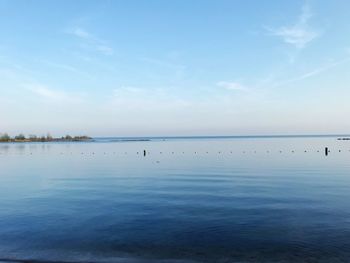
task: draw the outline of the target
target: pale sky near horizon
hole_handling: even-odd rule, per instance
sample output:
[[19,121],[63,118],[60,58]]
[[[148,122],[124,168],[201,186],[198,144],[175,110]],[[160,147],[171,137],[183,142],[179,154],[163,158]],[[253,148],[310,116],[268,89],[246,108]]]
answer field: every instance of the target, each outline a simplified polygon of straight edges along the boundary
[[280,134],[311,134],[350,133],[350,0],[293,1],[227,0],[189,0],[67,1],[0,0],[0,133],[51,134],[58,136],[66,134],[84,134],[96,136],[229,135]]

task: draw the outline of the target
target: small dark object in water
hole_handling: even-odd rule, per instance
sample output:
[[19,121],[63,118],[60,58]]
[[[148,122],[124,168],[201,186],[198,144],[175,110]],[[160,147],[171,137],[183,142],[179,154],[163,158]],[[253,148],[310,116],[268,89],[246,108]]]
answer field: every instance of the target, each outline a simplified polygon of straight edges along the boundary
[[339,138],[336,140],[350,140],[350,138],[349,137],[345,137],[343,138]]
[[143,155],[146,156],[146,150],[143,150]]
[[329,152],[328,147],[325,147],[325,155],[327,156]]

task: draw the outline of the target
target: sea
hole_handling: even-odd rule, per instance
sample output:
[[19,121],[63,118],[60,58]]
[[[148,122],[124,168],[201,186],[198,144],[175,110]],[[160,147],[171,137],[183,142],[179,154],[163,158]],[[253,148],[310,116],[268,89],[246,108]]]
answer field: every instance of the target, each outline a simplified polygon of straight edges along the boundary
[[132,263],[136,262],[177,263],[217,262],[246,263],[350,262],[350,141],[338,140],[338,136],[229,136],[225,137],[161,137],[139,138],[96,138],[90,142],[12,143],[0,143],[0,262],[42,263],[47,262],[103,262]]

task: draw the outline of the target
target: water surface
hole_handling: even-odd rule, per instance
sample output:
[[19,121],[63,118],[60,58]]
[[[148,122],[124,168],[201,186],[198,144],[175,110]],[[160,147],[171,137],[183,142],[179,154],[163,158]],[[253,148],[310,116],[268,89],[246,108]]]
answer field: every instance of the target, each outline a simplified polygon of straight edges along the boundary
[[[41,261],[94,262],[350,262],[350,141],[337,141],[335,137],[315,138],[182,138],[170,139],[154,138],[148,141],[97,140],[91,143],[36,143],[0,144],[0,261],[14,261],[37,260]],[[329,156],[323,155],[326,145],[330,150]],[[148,151],[144,157],[143,150]]]

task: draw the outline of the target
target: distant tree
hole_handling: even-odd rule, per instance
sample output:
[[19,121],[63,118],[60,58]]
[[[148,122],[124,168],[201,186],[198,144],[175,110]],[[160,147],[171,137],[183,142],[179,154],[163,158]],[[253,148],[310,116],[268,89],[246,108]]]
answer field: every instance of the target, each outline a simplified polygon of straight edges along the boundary
[[65,138],[67,140],[72,140],[73,139],[72,136],[68,135],[66,135]]
[[41,142],[45,142],[46,141],[46,137],[45,136],[41,136],[40,139]]
[[20,135],[15,136],[15,140],[25,140],[26,139],[24,135],[22,134],[18,134]]
[[35,135],[29,135],[29,139],[32,141],[37,141],[38,139],[39,138]]
[[0,141],[10,141],[11,140],[10,136],[6,133],[2,134],[0,137]]

